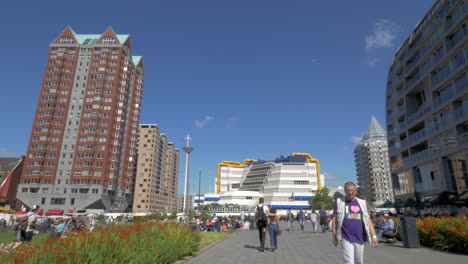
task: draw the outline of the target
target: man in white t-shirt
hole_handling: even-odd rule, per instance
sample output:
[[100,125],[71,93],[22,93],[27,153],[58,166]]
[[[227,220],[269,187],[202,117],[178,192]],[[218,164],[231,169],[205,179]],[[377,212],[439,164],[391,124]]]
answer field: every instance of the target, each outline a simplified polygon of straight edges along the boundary
[[211,221],[213,224],[214,230],[219,232],[221,227],[217,217],[216,214],[213,214],[213,217]]
[[267,219],[267,218],[269,214],[269,210],[267,205],[264,205],[264,200],[263,198],[259,198],[259,203],[255,208],[255,217],[257,220],[257,227],[259,232],[260,246],[259,250],[260,252],[264,252],[264,248],[266,235]]
[[317,232],[318,213],[317,215],[316,211],[312,211],[311,216],[311,221],[314,232]]
[[30,209],[26,209],[27,213],[25,217],[27,217],[27,226],[26,230],[22,231],[21,229],[21,239],[22,241],[31,242],[33,235],[33,233],[36,223],[37,214],[36,214],[39,209],[39,206],[37,205],[32,205],[34,206]]

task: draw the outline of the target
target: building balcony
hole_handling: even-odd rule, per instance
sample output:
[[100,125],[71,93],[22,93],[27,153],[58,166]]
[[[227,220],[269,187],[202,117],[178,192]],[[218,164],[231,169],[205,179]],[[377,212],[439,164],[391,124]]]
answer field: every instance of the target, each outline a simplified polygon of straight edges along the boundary
[[468,79],[466,74],[464,74],[456,80],[454,81],[454,85],[455,93],[458,94],[464,92],[462,91],[466,91],[466,89],[468,86]]
[[435,108],[446,103],[450,101],[455,94],[453,89],[451,88],[453,87],[449,87],[448,90],[446,87],[446,91],[444,90],[443,94],[442,94],[438,97],[434,97],[434,101],[433,99],[434,104],[434,108]]
[[407,124],[411,124],[415,121],[419,119],[428,113],[432,110],[432,107],[429,105],[425,107],[416,112],[409,116],[407,120]]
[[415,85],[418,80],[419,82],[421,76],[420,72],[418,72],[410,79],[405,81],[405,88],[406,90],[410,89],[413,85]]
[[454,115],[456,120],[463,118],[464,116],[468,114],[468,104],[464,104],[463,106],[458,108],[454,110]]
[[431,151],[430,153],[429,149],[426,149],[422,151],[416,153],[411,156],[411,161],[414,162],[418,162],[430,157],[431,155]]
[[458,136],[459,144],[464,144],[468,142],[468,132],[465,132],[463,133]]
[[417,142],[421,139],[426,136],[426,130],[425,128],[409,136],[408,141],[412,144]]

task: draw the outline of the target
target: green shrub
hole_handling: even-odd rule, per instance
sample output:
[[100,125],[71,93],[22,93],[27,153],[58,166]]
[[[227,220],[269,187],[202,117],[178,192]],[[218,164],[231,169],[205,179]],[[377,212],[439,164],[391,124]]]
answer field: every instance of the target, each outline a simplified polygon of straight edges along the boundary
[[200,239],[200,234],[192,231],[184,225],[179,225],[168,223],[149,223],[141,223],[121,225],[116,225],[89,232],[84,232],[77,236],[72,236],[56,241],[49,241],[38,246],[27,246],[21,247],[14,252],[0,255],[0,263],[29,263],[33,264],[46,263],[88,263],[92,264],[111,263],[171,263],[185,256],[194,254],[199,249]]
[[417,225],[418,231],[421,244],[447,251],[457,252],[459,253],[468,254],[468,216],[458,216],[456,217],[443,217],[439,218],[433,217],[428,217],[424,219],[417,219]]

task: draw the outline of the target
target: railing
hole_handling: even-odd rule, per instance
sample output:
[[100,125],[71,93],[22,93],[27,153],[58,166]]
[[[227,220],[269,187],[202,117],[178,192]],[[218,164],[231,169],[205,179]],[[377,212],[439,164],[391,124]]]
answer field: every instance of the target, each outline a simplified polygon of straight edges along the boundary
[[456,80],[455,80],[454,84],[455,90],[457,94],[465,90],[468,86],[468,77],[467,79],[466,74],[464,74],[464,75]]
[[463,117],[467,114],[467,110],[463,109],[467,107],[460,107],[456,109],[455,109],[454,113],[455,115],[455,119],[459,119]]
[[263,191],[264,189],[264,187],[271,175],[271,171],[274,166],[274,164],[273,162],[270,166],[270,167],[267,173],[266,172],[267,176],[264,178],[263,182],[259,188],[260,191]]
[[468,132],[465,132],[463,133],[458,136],[459,144],[463,144],[468,142]]
[[453,14],[451,18],[446,20],[445,28],[445,32],[451,31],[450,30],[454,24],[458,23],[465,15],[466,14],[467,6],[465,5],[464,4],[462,8],[459,8],[459,10]]
[[428,113],[432,110],[432,107],[429,105],[424,108],[420,110],[408,117],[407,122],[407,124],[411,124],[412,123],[423,116]]
[[464,32],[463,28],[460,28],[459,31],[456,32],[451,41],[448,41],[446,47],[447,52],[449,51],[456,46],[463,40],[465,35]]
[[404,148],[408,145],[408,141],[409,140],[405,139],[404,140],[400,142],[400,147],[398,149]]
[[422,138],[426,136],[426,130],[425,128],[409,136],[408,140],[410,143],[414,143]]
[[416,153],[411,156],[412,162],[417,162],[425,159],[431,156],[431,154],[429,150],[427,149],[424,150]]
[[444,90],[444,92],[440,97],[436,97],[434,100],[434,107],[436,107],[445,103],[451,99],[454,95],[455,94],[452,87],[450,86],[444,89],[446,89],[446,93]]
[[402,160],[403,164],[407,165],[411,163],[411,157],[405,157],[407,158],[402,158]]

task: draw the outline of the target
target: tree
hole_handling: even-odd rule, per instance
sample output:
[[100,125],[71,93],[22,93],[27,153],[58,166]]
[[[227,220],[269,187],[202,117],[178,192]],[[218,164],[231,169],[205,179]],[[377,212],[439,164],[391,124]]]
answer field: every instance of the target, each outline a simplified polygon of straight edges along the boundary
[[196,211],[192,209],[189,209],[189,215],[188,213],[189,221],[192,221],[190,220],[195,219],[197,215]]
[[175,211],[174,210],[170,216],[169,215],[169,220],[176,220],[177,218],[177,212]]
[[330,197],[328,188],[322,188],[322,190],[315,193],[315,196],[309,200],[309,205],[310,205],[315,209],[319,209],[324,208],[327,210],[332,210],[334,205],[334,202],[332,197]]

